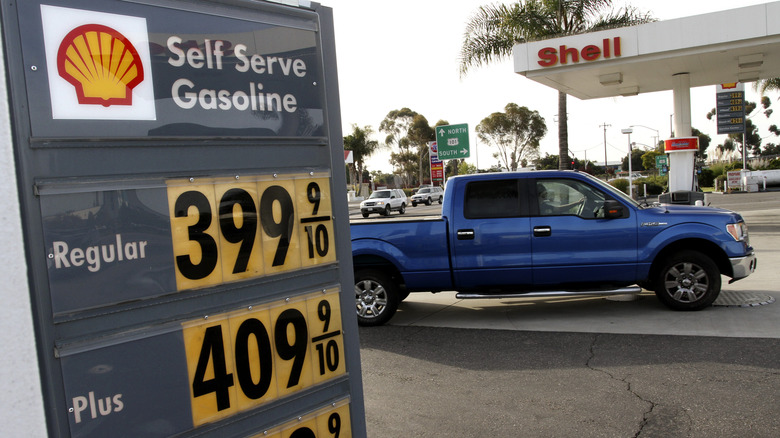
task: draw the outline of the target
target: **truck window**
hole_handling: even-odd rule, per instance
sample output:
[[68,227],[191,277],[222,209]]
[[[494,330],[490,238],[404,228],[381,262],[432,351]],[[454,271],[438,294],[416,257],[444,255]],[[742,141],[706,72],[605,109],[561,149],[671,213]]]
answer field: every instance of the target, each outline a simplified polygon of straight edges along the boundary
[[515,178],[506,180],[499,180],[470,182],[466,188],[466,192],[464,210],[464,216],[469,219],[513,217],[521,216],[519,197],[518,182]]
[[548,180],[538,180],[536,186],[539,215],[544,216],[574,215],[584,218],[604,218],[603,205],[607,195],[593,187],[580,181],[567,179],[550,179]]

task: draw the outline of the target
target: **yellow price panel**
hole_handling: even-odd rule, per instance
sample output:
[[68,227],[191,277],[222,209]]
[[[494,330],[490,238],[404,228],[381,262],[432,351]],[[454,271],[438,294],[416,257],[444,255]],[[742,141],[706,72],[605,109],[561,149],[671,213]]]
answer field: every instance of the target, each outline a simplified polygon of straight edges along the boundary
[[227,178],[215,181],[215,197],[218,201],[219,225],[219,250],[222,261],[222,277],[224,282],[234,281],[264,275],[264,267],[261,244],[258,234],[258,208],[257,203],[258,195],[256,182],[250,181],[240,183],[234,178]]
[[292,179],[274,178],[258,181],[258,189],[260,194],[260,221],[263,246],[263,257],[267,273],[275,273],[298,269],[301,267],[299,243],[299,236],[294,232],[297,215],[295,201],[295,183]]
[[320,296],[315,295],[307,299],[307,314],[317,316],[309,319],[310,337],[311,335],[310,354],[313,359],[314,373],[314,382],[319,383],[345,373],[346,369],[344,357],[344,347],[342,334],[340,301],[338,289],[333,289]]
[[217,269],[220,265],[219,255],[218,230],[218,220],[213,183],[209,179],[194,184],[186,180],[168,181],[169,208],[177,285],[177,290],[215,285],[223,282],[221,269]]
[[296,196],[296,203],[298,207],[299,221],[299,227],[298,231],[301,244],[301,260],[304,267],[336,261],[334,239],[333,216],[328,175],[313,175],[309,177],[300,178],[295,180]]
[[168,181],[167,191],[169,202],[177,290],[200,288],[304,268],[336,261],[329,176],[325,171],[320,173],[261,176],[238,176],[227,178],[180,179]]
[[251,438],[264,438],[268,437],[273,438],[352,438],[350,414],[350,406],[348,400],[342,400],[342,401],[295,420],[290,421],[269,431],[254,436]]
[[346,373],[338,287],[323,291],[237,311],[183,323],[182,328],[189,379],[193,422],[195,426],[222,419],[307,388]]

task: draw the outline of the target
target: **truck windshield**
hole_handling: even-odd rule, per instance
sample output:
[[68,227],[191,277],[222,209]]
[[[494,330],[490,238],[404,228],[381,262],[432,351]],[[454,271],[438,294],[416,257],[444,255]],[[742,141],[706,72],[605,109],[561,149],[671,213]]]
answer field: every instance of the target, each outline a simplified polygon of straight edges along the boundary
[[590,181],[599,186],[603,190],[609,193],[615,197],[634,206],[638,208],[643,208],[642,206],[626,194],[620,190],[601,180],[590,175],[586,175]]
[[371,194],[369,198],[390,198],[392,193],[388,190],[382,190],[380,191],[376,191]]

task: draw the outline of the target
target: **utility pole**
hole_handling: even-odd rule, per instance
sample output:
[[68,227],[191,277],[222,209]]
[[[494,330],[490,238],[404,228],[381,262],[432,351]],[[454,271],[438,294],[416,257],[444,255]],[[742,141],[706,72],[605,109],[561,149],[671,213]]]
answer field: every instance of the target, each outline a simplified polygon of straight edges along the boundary
[[604,165],[605,173],[605,181],[608,180],[607,163],[607,153],[606,132],[606,128],[611,126],[610,124],[606,124],[606,122],[603,124],[599,126],[603,128],[604,141],[605,157],[605,167]]

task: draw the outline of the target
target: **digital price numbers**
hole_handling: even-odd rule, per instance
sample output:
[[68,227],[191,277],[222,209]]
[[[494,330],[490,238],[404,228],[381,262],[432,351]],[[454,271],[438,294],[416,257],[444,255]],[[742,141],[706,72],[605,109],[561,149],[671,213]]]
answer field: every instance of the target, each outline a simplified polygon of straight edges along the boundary
[[263,432],[252,437],[254,438],[349,438],[352,436],[349,410],[349,403],[346,399],[329,407],[318,410],[313,413],[288,422],[272,430]]
[[176,281],[178,290],[204,287],[304,268],[336,261],[329,179],[326,173],[298,174],[174,180],[167,181],[167,189],[175,264]]
[[187,322],[182,324],[190,387],[193,422],[195,426],[221,419],[296,392],[346,373],[339,293],[335,287],[324,292],[299,296],[293,299]]

